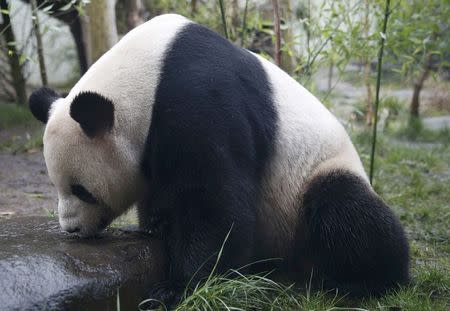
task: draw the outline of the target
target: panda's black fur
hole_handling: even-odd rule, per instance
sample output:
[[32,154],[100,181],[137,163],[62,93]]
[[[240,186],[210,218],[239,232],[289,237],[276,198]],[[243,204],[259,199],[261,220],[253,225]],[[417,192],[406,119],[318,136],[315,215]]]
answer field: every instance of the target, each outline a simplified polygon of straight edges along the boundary
[[[199,25],[191,24],[179,34],[164,61],[161,79],[156,94],[147,146],[143,159],[143,169],[151,183],[151,195],[148,206],[141,205],[139,212],[141,223],[146,228],[147,214],[163,210],[169,220],[169,233],[167,237],[171,263],[171,272],[176,280],[188,281],[205,260],[219,250],[227,234],[231,230],[223,255],[221,271],[231,267],[239,267],[252,261],[257,206],[263,170],[272,153],[276,133],[277,115],[271,100],[270,87],[264,71],[253,55],[233,45],[213,32]],[[212,258],[205,266],[206,272],[216,259]]]
[[[261,188],[262,173],[272,157],[277,131],[278,116],[272,100],[271,88],[263,68],[250,53],[233,45],[217,34],[197,24],[190,24],[179,34],[164,60],[161,79],[157,90],[148,140],[142,167],[151,184],[151,194],[139,206],[139,219],[144,230],[151,230],[155,219],[163,217],[168,225],[164,232],[170,259],[170,279],[177,283],[185,284],[195,275],[193,283],[208,275],[216,259],[216,255],[229,232],[217,272],[221,272],[263,259],[255,257],[255,240],[260,229],[256,228],[256,216]],[[305,216],[299,224],[296,251],[286,264],[298,270],[299,278],[308,280],[314,269],[318,284],[326,288],[341,288],[356,295],[376,294],[408,280],[408,247],[401,225],[387,206],[356,176],[348,172],[339,170],[313,180],[302,200]]]
[[303,277],[307,278],[312,269],[316,276],[315,281],[325,288],[339,288],[342,293],[350,293],[355,296],[383,293],[387,288],[392,288],[398,283],[404,283],[409,279],[408,262],[408,245],[401,224],[386,204],[358,177],[348,172],[340,170],[335,170],[326,175],[316,177],[310,182],[309,186],[302,199],[303,210],[298,227],[297,236],[296,263],[301,263]]
[[[276,142],[279,137],[280,116],[274,101],[274,91],[263,66],[251,53],[232,44],[217,34],[197,24],[189,23],[178,33],[162,59],[161,73],[154,100],[148,137],[142,157],[141,170],[149,185],[137,207],[141,229],[145,231],[159,230],[165,241],[169,262],[167,287],[152,298],[161,298],[167,302],[189,282],[194,284],[208,276],[223,244],[223,251],[216,272],[221,273],[264,259],[257,255],[261,233],[265,228],[258,227],[257,215],[261,203],[263,176],[269,164],[275,160]],[[299,211],[294,244],[289,254],[274,266],[287,271],[291,277],[302,282],[313,276],[313,284],[326,289],[339,288],[343,294],[348,292],[355,295],[379,294],[409,280],[408,245],[402,228],[397,218],[362,178],[345,169],[337,168],[318,173],[309,180],[305,189],[298,198]],[[30,102],[32,110],[40,112],[36,116],[45,121],[50,104],[37,105],[36,94]],[[95,101],[99,95],[103,102],[110,103],[102,94],[84,93],[83,101]],[[81,109],[72,113],[84,116],[90,111]],[[113,125],[106,120],[102,120],[108,131]],[[95,128],[90,120],[84,127]],[[88,137],[96,135],[87,131],[82,127]],[[42,92],[47,98],[54,93]]]

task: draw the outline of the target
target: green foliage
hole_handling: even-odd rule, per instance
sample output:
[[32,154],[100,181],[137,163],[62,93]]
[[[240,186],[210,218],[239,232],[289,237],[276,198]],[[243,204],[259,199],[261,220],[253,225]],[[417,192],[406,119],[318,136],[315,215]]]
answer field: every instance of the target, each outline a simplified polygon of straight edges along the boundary
[[412,78],[416,77],[424,65],[429,54],[433,55],[434,65],[437,67],[444,65],[443,58],[444,54],[450,50],[450,41],[448,37],[450,30],[450,0],[431,0],[427,1],[417,0],[399,0],[392,11],[392,22],[390,26],[390,33],[386,40],[391,62],[398,64],[401,67],[394,69],[404,76]]
[[370,1],[370,6],[366,9],[364,1],[340,1],[324,0],[318,5],[311,1],[297,12],[301,22],[304,32],[297,37],[297,43],[306,47],[298,59],[298,64],[296,71],[298,74],[298,80],[303,84],[309,87],[311,83],[311,75],[315,73],[321,67],[332,65],[337,69],[341,76],[349,63],[353,60],[372,59],[376,56],[379,34],[378,27],[368,27],[367,39],[364,32],[365,22],[363,16],[366,10],[369,10],[370,22],[377,24],[381,10],[378,1]]

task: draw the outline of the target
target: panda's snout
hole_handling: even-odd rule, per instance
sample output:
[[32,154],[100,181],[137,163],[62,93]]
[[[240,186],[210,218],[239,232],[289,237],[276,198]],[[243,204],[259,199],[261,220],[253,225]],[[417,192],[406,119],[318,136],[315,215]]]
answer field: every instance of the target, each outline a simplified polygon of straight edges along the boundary
[[81,228],[80,230],[80,227],[75,227],[71,228],[68,228],[64,230],[69,233],[73,233],[80,232]]

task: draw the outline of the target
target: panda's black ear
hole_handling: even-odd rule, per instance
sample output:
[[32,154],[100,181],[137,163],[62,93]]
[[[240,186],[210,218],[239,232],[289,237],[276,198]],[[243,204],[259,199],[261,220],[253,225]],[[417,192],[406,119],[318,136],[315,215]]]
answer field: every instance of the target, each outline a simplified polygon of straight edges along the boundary
[[57,99],[61,98],[61,96],[53,90],[49,88],[45,87],[41,87],[41,88],[37,90],[32,93],[29,99],[29,107],[31,111],[35,118],[44,123],[47,123],[49,115],[49,111],[52,105]]
[[101,95],[94,92],[88,92],[90,91],[81,93],[76,96],[71,104],[70,111],[70,116],[77,122],[78,122],[85,133],[88,137],[92,138],[97,135],[103,133],[112,129],[114,122],[114,106],[112,101]]

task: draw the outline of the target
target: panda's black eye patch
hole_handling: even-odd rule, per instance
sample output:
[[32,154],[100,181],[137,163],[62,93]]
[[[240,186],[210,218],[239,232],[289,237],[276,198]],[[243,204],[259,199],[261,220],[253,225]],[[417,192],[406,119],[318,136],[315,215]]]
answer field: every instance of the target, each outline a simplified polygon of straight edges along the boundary
[[95,204],[98,202],[97,201],[92,194],[87,191],[82,185],[76,184],[75,185],[71,185],[71,188],[72,194],[79,198],[81,200],[87,203],[91,204]]

